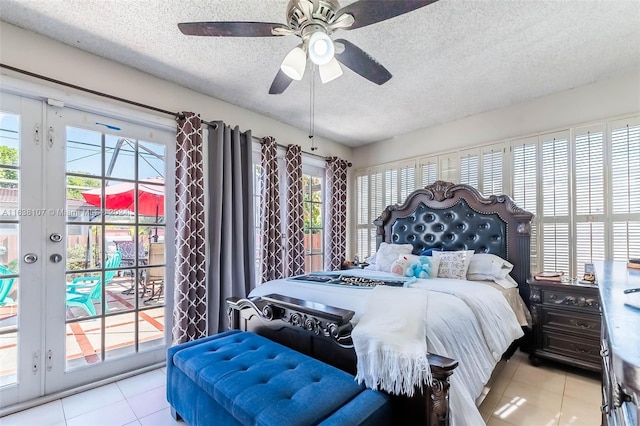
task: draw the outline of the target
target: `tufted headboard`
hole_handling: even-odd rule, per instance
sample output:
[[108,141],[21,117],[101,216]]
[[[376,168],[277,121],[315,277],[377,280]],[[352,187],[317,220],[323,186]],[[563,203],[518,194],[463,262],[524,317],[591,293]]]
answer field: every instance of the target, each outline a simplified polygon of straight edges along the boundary
[[377,247],[382,242],[413,245],[415,255],[429,248],[440,248],[444,250],[473,250],[477,253],[490,253],[495,254],[511,262],[514,266],[511,276],[518,282],[521,296],[528,303],[529,289],[526,283],[530,273],[530,223],[533,215],[517,206],[511,198],[505,195],[493,195],[485,197],[474,188],[468,185],[437,181],[423,189],[419,189],[410,194],[402,204],[389,205],[374,222],[377,227]]

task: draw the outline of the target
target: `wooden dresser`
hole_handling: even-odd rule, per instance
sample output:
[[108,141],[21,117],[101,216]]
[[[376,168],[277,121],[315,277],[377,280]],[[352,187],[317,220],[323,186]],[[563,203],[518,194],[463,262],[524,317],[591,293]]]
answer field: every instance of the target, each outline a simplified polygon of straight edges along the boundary
[[595,262],[595,269],[602,306],[602,329],[601,352],[603,367],[603,377],[602,426],[640,426],[640,309],[626,304],[640,301],[639,293],[625,294],[626,289],[640,288],[640,270],[627,269],[625,262],[607,262]]
[[594,371],[601,371],[600,346],[601,323],[600,310],[600,304],[597,286],[546,281],[539,281],[532,279],[528,281],[530,288],[530,299],[533,324],[533,348],[530,353],[530,361],[537,366],[541,357]]

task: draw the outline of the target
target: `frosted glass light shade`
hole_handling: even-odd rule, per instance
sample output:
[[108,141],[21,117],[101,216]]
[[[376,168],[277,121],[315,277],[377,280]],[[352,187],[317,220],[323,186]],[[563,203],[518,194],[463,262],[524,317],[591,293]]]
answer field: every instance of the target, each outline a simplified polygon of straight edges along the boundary
[[308,42],[309,57],[316,65],[323,65],[329,63],[334,58],[335,50],[333,42],[329,36],[322,32],[319,31],[312,34]]
[[297,46],[288,53],[282,63],[280,68],[288,77],[294,80],[301,80],[304,74],[306,66],[306,55],[303,49],[299,46]]
[[319,71],[321,80],[323,84],[331,81],[341,76],[343,72],[338,62],[335,58],[331,58],[333,59],[327,63],[319,66]]

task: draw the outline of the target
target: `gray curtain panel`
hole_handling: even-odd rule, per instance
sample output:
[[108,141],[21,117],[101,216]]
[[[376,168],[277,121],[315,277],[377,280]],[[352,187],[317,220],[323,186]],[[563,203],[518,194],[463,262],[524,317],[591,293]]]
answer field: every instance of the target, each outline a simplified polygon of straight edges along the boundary
[[261,163],[263,170],[262,212],[261,216],[262,226],[262,282],[284,278],[284,255],[282,225],[280,206],[280,191],[276,140],[272,137],[263,137],[261,151]]
[[339,270],[346,255],[346,229],[347,207],[347,178],[348,162],[336,157],[327,157],[324,226],[325,234],[325,270]]
[[285,272],[286,276],[294,276],[304,274],[305,270],[304,231],[302,173],[302,153],[300,145],[289,145],[287,149],[285,157],[286,175],[286,190],[285,231],[286,235],[285,246]]
[[207,295],[205,281],[205,213],[203,145],[200,116],[193,113],[183,113],[177,120],[175,187],[176,202],[175,206],[176,248],[176,255],[172,341],[174,345],[207,336]]
[[225,330],[229,327],[226,306],[226,299],[231,296],[246,297],[255,285],[255,261],[253,187],[252,144],[251,131],[240,132],[237,126],[233,130],[220,121],[209,124],[207,162],[208,176],[209,212],[207,234],[210,258],[207,274],[208,312],[208,330],[211,335]]

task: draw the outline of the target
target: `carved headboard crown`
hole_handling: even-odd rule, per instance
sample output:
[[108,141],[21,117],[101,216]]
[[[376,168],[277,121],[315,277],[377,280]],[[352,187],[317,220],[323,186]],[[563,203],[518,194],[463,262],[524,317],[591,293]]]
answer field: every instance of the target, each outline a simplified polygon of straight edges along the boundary
[[530,223],[534,215],[520,208],[508,195],[496,195],[484,196],[476,189],[468,185],[441,181],[437,181],[432,184],[411,193],[403,203],[388,206],[374,222],[377,228],[377,247],[383,242],[402,244],[408,243],[414,245],[414,253],[418,254],[428,248],[440,248],[446,250],[471,250],[499,255],[515,265],[511,274],[526,294],[528,301],[528,287],[526,281],[530,273]]

